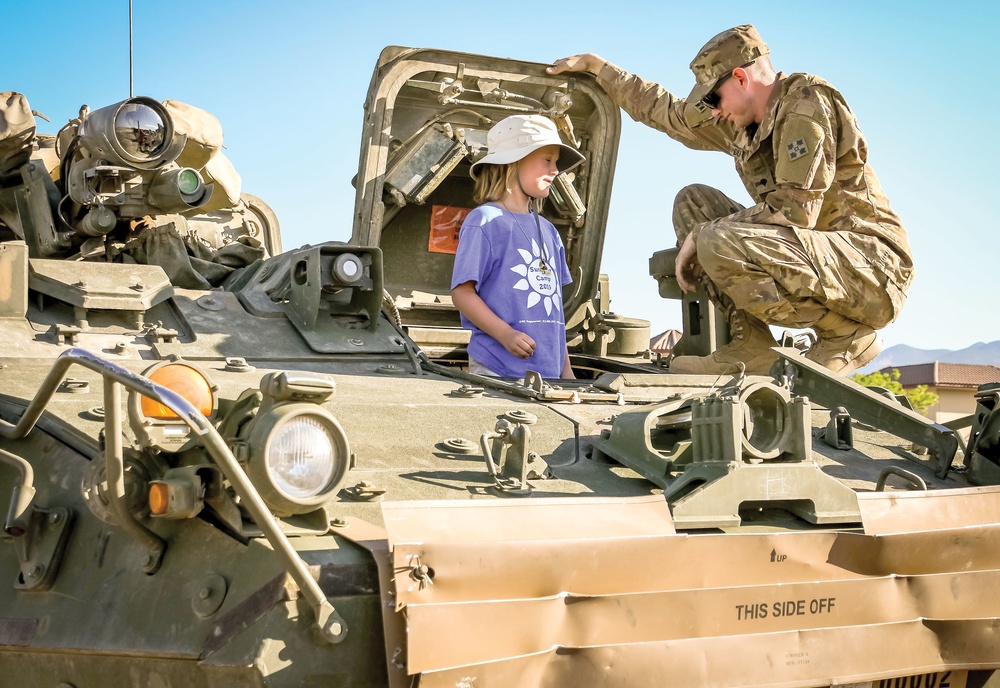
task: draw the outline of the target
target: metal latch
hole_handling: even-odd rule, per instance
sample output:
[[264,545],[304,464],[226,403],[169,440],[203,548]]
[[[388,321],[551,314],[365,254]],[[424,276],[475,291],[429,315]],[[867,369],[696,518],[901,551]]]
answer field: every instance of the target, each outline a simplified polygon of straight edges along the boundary
[[499,494],[505,496],[530,496],[532,488],[528,481],[545,479],[550,476],[548,466],[538,454],[529,450],[531,432],[527,424],[516,423],[504,418],[498,421],[494,431],[482,435],[480,441],[481,449],[487,464],[487,469],[494,482],[493,488]]

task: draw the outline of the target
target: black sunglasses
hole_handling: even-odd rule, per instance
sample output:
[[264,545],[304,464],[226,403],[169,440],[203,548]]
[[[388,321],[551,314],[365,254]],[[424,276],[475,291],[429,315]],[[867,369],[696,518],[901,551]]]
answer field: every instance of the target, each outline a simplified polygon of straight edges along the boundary
[[729,72],[718,81],[712,91],[702,98],[702,103],[710,109],[714,110],[719,106],[721,99],[718,90],[721,86],[733,73]]
[[[718,92],[723,83],[733,75],[733,69],[717,81],[713,90],[703,97],[701,102],[710,109],[717,109],[720,103],[721,98]],[[753,64],[753,61],[752,61],[741,66],[743,69]]]

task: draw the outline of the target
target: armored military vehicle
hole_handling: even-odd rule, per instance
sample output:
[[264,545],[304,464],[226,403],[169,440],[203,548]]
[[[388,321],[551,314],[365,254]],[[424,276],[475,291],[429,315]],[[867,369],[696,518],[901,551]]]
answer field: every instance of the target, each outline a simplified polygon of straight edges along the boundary
[[[962,461],[955,429],[933,424],[889,396],[820,370],[789,346],[770,376],[681,376],[647,354],[648,323],[608,312],[609,290],[599,271],[620,123],[618,111],[590,79],[547,76],[542,65],[434,50],[387,48],[378,61],[366,102],[352,239],[281,252],[277,221],[262,200],[240,193],[238,177],[220,154],[221,131],[212,117],[190,106],[138,97],[77,116],[55,137],[38,136],[24,97],[8,93],[0,199],[0,494],[6,502],[0,569],[0,684],[22,687],[269,686],[933,686],[996,685],[1000,522],[998,389],[983,388]],[[561,232],[575,281],[563,298],[576,380],[485,378],[465,371],[464,335],[448,293],[457,227],[472,202],[468,171],[493,121],[525,111],[549,116],[588,159],[574,177],[560,177],[544,211]],[[726,335],[698,295],[683,299],[687,351],[711,349]],[[663,295],[677,296],[669,251],[650,261]]]

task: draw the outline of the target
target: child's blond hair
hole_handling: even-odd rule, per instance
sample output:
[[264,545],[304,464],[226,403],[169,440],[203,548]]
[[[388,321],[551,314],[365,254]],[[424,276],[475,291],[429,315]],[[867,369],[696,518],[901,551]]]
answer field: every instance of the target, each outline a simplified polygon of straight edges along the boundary
[[517,162],[502,165],[486,164],[477,172],[474,190],[474,201],[478,205],[488,202],[498,202],[503,200],[512,189],[512,185],[517,183]]

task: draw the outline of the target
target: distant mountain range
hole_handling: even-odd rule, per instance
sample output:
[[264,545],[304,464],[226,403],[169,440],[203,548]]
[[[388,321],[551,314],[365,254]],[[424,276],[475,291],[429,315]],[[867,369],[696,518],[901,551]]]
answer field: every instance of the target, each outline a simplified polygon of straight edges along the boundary
[[954,363],[1000,366],[1000,340],[988,343],[978,343],[958,351],[952,351],[944,349],[925,350],[902,344],[893,346],[885,350],[870,364],[858,372],[867,373],[887,367],[895,367],[928,363],[936,361]]

